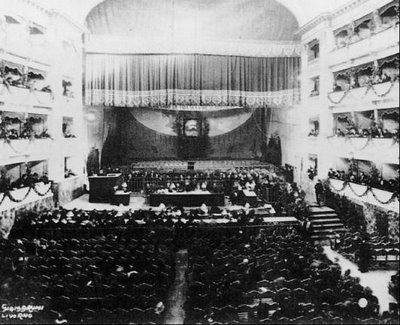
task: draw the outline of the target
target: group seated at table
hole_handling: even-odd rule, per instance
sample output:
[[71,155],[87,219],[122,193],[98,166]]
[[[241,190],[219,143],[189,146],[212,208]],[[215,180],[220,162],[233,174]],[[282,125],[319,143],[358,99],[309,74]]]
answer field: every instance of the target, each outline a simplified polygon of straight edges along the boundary
[[75,230],[102,230],[113,229],[117,227],[125,228],[129,229],[134,228],[164,227],[169,228],[186,228],[209,225],[214,226],[218,224],[225,226],[233,226],[260,225],[264,224],[265,218],[270,218],[275,216],[275,210],[271,205],[267,204],[258,208],[252,209],[247,205],[242,209],[234,209],[229,211],[215,207],[207,207],[204,205],[197,209],[193,209],[186,211],[181,207],[166,207],[163,204],[154,210],[153,209],[122,212],[114,210],[110,211],[104,210],[103,211],[93,210],[88,211],[75,209],[71,210],[67,210],[62,208],[36,213],[31,212],[24,217],[16,221],[12,230],[11,236],[24,237],[29,237],[36,233],[52,233],[56,236],[60,231]]
[[108,173],[122,173],[125,181],[128,185],[128,189],[134,192],[140,191],[144,189],[145,193],[149,194],[161,189],[165,189],[173,191],[191,191],[198,189],[207,190],[211,192],[223,192],[228,196],[236,189],[247,189],[255,191],[257,193],[262,189],[266,187],[272,187],[284,181],[284,177],[272,172],[265,168],[234,168],[224,171],[217,170],[201,171],[169,171],[167,172],[155,169],[143,170],[139,170],[132,168],[104,168],[100,170],[99,175],[105,175]]
[[386,180],[381,176],[377,177],[373,177],[365,174],[366,173],[361,172],[358,174],[354,172],[346,172],[342,170],[338,170],[334,171],[332,167],[328,172],[328,177],[333,179],[337,179],[342,181],[349,182],[365,186],[370,186],[374,188],[380,189],[385,191],[394,192],[398,191],[399,187],[399,177],[393,178],[395,179]]
[[189,255],[190,267],[187,274],[188,288],[188,296],[184,307],[186,315],[185,323],[191,324],[198,323],[220,324],[245,323],[295,324],[300,323],[314,324],[335,323],[340,324],[379,323],[386,324],[396,322],[399,317],[387,311],[380,317],[378,300],[372,293],[371,289],[362,287],[358,278],[352,278],[348,271],[342,277],[340,265],[332,262],[323,254],[321,249],[302,239],[297,230],[287,227],[262,229],[255,232],[231,230],[223,234],[210,231],[206,234],[202,233],[192,238],[189,244]]

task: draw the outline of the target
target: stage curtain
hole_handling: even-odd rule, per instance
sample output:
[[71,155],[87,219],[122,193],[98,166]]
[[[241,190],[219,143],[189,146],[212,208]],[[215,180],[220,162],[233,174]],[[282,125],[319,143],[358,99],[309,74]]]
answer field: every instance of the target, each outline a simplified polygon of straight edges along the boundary
[[85,92],[86,104],[94,106],[98,105],[126,107],[167,107],[175,105],[193,105],[262,107],[274,105],[292,105],[299,101],[298,74],[300,61],[298,57],[259,58],[249,57],[206,55],[120,55],[88,54],[86,61],[86,85]]

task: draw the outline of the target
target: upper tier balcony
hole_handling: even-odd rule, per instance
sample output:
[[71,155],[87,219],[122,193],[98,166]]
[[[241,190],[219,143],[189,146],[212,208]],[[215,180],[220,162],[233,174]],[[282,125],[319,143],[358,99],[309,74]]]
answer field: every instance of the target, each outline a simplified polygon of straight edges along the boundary
[[35,90],[31,90],[26,88],[10,86],[7,86],[3,84],[0,84],[0,102],[3,102],[7,104],[11,104],[15,106],[25,106],[52,107],[54,103],[54,98],[52,93]]
[[391,27],[385,29],[376,33],[370,35],[369,37],[350,43],[346,46],[340,48],[336,48],[332,50],[329,56],[329,66],[335,66],[343,63],[351,59],[362,57],[373,52],[378,52],[382,51],[382,47],[387,48],[392,45],[398,47],[399,30],[399,26],[400,25],[396,24]]
[[0,139],[0,165],[14,164],[29,161],[34,161],[45,160],[49,159],[53,149],[53,139],[35,139],[31,140],[25,139],[18,139],[6,141],[5,139]]
[[387,105],[393,106],[398,106],[399,102],[399,82],[397,81],[395,82],[387,82],[379,84],[375,84],[371,86],[367,86],[350,89],[348,90],[332,92],[328,94],[329,103],[331,108],[340,107],[350,107],[355,108],[359,107],[364,109],[374,104],[379,102],[383,102]]
[[382,163],[397,164],[399,163],[399,144],[395,139],[389,138],[379,138],[357,137],[330,137],[328,139],[329,149],[330,153],[338,157],[352,157],[355,159],[361,160],[378,161]]

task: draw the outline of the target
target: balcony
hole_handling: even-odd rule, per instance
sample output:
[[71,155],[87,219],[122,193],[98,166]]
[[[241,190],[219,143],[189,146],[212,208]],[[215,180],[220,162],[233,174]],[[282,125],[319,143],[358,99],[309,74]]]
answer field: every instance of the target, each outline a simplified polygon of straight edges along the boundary
[[328,139],[329,149],[332,155],[340,157],[352,157],[359,160],[367,160],[384,163],[398,164],[399,160],[399,144],[395,139],[387,138],[373,138],[339,137],[330,137]]
[[[0,208],[0,212],[9,210],[14,209],[18,209],[29,204],[51,198],[53,197],[53,193],[51,190],[51,184],[36,183],[33,188],[26,187],[10,191],[8,196],[3,193],[0,193]],[[52,198],[49,203],[51,208],[52,204]],[[12,201],[9,196],[13,198]]]
[[46,36],[42,36],[36,39],[35,37],[27,35],[24,33],[9,31],[5,36],[4,48],[6,52],[11,53],[18,56],[23,58],[27,58],[33,61],[39,62],[45,64],[51,63],[54,59],[54,50],[51,45],[51,43],[47,40]]
[[7,104],[12,104],[12,106],[16,106],[27,107],[27,106],[52,107],[53,105],[54,99],[52,94],[48,92],[38,91],[31,91],[30,89],[11,86],[8,87],[3,84],[0,84],[0,102],[3,102]]
[[357,107],[365,109],[365,105],[370,105],[382,102],[386,105],[393,105],[398,106],[399,100],[398,96],[399,90],[399,83],[397,80],[395,83],[387,82],[379,84],[375,84],[371,87],[364,86],[364,87],[355,88],[345,91],[340,91],[332,92],[328,94],[329,103],[331,108],[340,107],[352,107],[357,108]]
[[49,139],[32,139],[34,140],[21,139],[11,140],[7,143],[4,139],[0,139],[0,165],[19,163],[29,161],[43,160],[47,160],[50,156],[52,152],[53,148],[53,140]]
[[359,40],[344,47],[336,48],[332,50],[329,56],[329,62],[330,66],[335,66],[346,62],[350,59],[361,57],[365,55],[373,52],[377,52],[381,51],[385,48],[392,46],[398,47],[399,24],[393,26],[376,33],[366,38]]
[[374,188],[369,188],[366,186],[348,182],[347,184],[343,181],[334,179],[329,180],[330,187],[334,192],[347,197],[352,200],[360,201],[364,203],[372,204],[391,211],[398,213],[399,209],[399,202],[398,198],[393,193]]

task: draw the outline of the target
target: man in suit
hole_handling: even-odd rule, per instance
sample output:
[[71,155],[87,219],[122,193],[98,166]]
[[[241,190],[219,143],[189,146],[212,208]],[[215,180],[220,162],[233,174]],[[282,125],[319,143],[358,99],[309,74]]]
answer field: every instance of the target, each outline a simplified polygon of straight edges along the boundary
[[321,200],[324,190],[321,180],[319,179],[314,187],[316,196],[317,203],[320,207],[321,205]]

